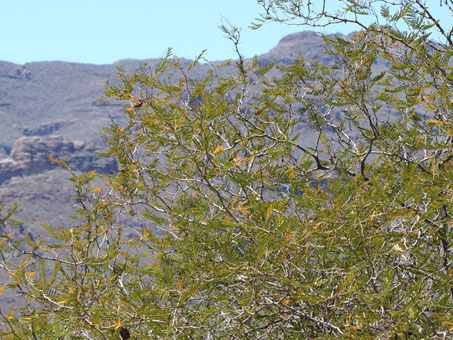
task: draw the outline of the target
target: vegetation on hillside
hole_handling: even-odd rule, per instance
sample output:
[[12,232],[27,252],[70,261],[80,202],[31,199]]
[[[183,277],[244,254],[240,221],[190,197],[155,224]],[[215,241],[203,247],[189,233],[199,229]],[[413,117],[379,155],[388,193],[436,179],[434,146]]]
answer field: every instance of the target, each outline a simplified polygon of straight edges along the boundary
[[[300,57],[289,66],[269,65],[261,68],[257,59],[247,63],[238,52],[235,77],[219,78],[216,67],[202,79],[190,76],[195,63],[184,69],[170,54],[155,68],[144,66],[134,74],[119,72],[117,81],[107,84],[106,96],[131,102],[125,109],[126,125],[113,124],[104,131],[109,148],[105,153],[116,158],[120,169],[116,175],[102,177],[93,172],[71,177],[79,204],[78,218],[72,227],[43,226],[56,242],[47,243],[37,239],[15,240],[13,215],[7,211],[2,218],[1,265],[12,276],[3,293],[13,290],[24,298],[24,308],[12,314],[1,313],[4,339],[434,339],[453,338],[453,265],[452,261],[453,165],[452,123],[453,85],[451,27],[443,27],[421,0],[404,1],[391,7],[386,0],[342,1],[343,11],[330,14],[327,7],[308,7],[298,0],[260,1],[264,12],[257,25],[269,20],[294,22],[314,26],[348,21],[357,24],[359,31],[347,37],[328,37],[326,52],[336,59],[334,66]],[[235,27],[224,30],[237,50],[240,35]],[[437,27],[445,41],[430,41],[430,32]],[[388,60],[389,69],[377,70],[373,67],[378,59]],[[279,68],[282,76],[271,79],[267,75],[271,68]],[[451,10],[453,2],[447,0],[442,6]],[[125,225],[123,214],[128,214],[130,223]],[[151,225],[162,232],[150,233]]]

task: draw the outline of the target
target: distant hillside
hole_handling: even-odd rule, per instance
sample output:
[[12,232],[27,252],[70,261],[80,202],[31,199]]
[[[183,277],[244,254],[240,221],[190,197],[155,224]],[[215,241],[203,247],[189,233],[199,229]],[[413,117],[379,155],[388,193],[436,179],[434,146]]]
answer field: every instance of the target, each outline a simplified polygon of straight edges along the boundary
[[[18,215],[26,220],[26,225],[22,232],[33,234],[37,232],[39,222],[67,225],[73,222],[68,218],[73,211],[72,191],[67,172],[50,163],[45,154],[49,153],[56,157],[69,158],[73,160],[71,164],[77,170],[97,169],[101,171],[114,171],[114,167],[107,161],[96,160],[94,144],[102,148],[101,137],[99,129],[109,125],[111,119],[119,120],[123,118],[121,103],[109,100],[105,102],[97,100],[103,96],[104,82],[115,78],[117,67],[120,66],[130,73],[136,70],[143,61],[127,59],[108,65],[97,65],[60,62],[38,62],[21,65],[0,61],[0,163],[0,202],[20,201]],[[308,59],[312,58],[332,63],[332,58],[322,53],[323,45],[321,37],[313,32],[302,32],[285,36],[274,49],[259,57],[261,63],[275,62],[281,64],[289,64],[302,52]],[[194,69],[194,74],[202,77],[207,74],[210,66],[202,63]],[[233,65],[221,69],[222,76],[234,73]],[[28,158],[17,161],[18,151],[21,147]],[[145,60],[151,66],[157,64],[159,59]],[[182,63],[187,65],[192,61],[181,59]]]
[[282,64],[289,64],[298,57],[301,52],[307,60],[314,59],[328,63],[333,61],[332,57],[323,53],[324,45],[321,36],[314,32],[300,32],[288,35],[281,39],[277,46],[268,52],[260,56],[260,60],[266,60]]

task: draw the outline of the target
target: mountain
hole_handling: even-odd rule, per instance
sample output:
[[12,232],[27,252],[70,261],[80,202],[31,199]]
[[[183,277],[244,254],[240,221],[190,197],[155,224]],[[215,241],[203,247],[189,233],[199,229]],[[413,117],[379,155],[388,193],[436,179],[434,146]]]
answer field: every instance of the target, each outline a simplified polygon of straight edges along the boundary
[[[68,172],[49,160],[47,154],[57,159],[70,159],[69,165],[76,171],[96,170],[108,173],[116,170],[113,160],[100,158],[95,153],[104,147],[99,129],[109,125],[112,119],[121,122],[123,118],[122,103],[110,100],[100,101],[104,90],[104,82],[114,80],[119,66],[127,72],[133,72],[144,62],[151,66],[158,63],[159,59],[139,60],[126,59],[110,65],[98,65],[61,62],[36,62],[19,65],[7,62],[0,62],[0,164],[0,202],[12,203],[16,201],[20,203],[17,216],[26,221],[21,233],[36,235],[41,228],[38,223],[47,223],[69,227],[73,221],[69,218],[74,212],[74,204],[72,188]],[[324,45],[321,36],[313,32],[301,32],[285,36],[274,49],[259,57],[260,63],[275,62],[281,64],[290,64],[301,52],[309,59],[313,58],[328,62],[334,61],[331,57],[322,53]],[[202,77],[207,74],[211,66],[207,64],[200,64],[194,70],[194,74]],[[234,73],[234,66],[228,66],[221,69],[221,77]],[[179,59],[183,65],[189,65],[191,60]]]

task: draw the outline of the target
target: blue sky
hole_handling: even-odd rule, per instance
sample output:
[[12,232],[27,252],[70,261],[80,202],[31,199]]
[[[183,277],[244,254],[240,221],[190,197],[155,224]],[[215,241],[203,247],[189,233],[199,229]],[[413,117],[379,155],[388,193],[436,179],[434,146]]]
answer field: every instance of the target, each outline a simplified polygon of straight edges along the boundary
[[[9,0],[2,2],[2,11],[0,15],[0,60],[21,64],[33,61],[57,60],[87,63],[106,64],[125,58],[143,59],[161,57],[168,47],[172,47],[174,52],[178,56],[192,59],[204,49],[208,49],[205,56],[210,60],[217,60],[235,57],[232,44],[228,42],[218,27],[227,20],[232,24],[241,28],[242,41],[240,47],[243,54],[247,57],[267,52],[276,45],[281,38],[288,34],[306,29],[302,27],[277,24],[268,24],[256,32],[247,27],[258,14],[260,9],[255,0]],[[341,27],[332,30],[348,33],[353,27]]]

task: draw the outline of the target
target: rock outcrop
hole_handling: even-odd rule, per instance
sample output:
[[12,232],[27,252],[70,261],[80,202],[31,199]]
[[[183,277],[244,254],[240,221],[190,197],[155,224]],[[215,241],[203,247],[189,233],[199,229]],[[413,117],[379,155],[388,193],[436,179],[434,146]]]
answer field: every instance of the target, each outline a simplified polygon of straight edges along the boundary
[[65,126],[70,124],[74,122],[75,121],[68,120],[64,121],[58,121],[43,123],[38,125],[32,126],[27,126],[22,128],[22,133],[26,136],[43,136],[53,134],[58,130]]
[[21,65],[17,65],[12,63],[6,62],[1,62],[0,65],[0,77],[3,77],[11,79],[30,79],[31,75],[27,68]]
[[51,136],[44,136],[22,137],[16,140],[10,152],[9,157],[0,160],[0,183],[17,176],[26,176],[39,173],[53,169],[59,166],[56,162],[52,162],[47,155],[60,160],[70,159],[68,163],[71,169],[79,171],[87,171],[96,170],[102,173],[111,173],[117,170],[115,159],[107,157],[101,157],[96,154],[97,148],[78,141],[70,141],[61,136]]
[[276,62],[280,64],[291,64],[294,60],[298,59],[301,52],[306,60],[317,60],[331,65],[338,58],[331,55],[322,53],[326,45],[325,44],[321,35],[315,32],[307,31],[301,32],[290,34],[281,39],[277,46],[267,53],[260,56],[259,63],[262,66],[269,64],[271,62]]

